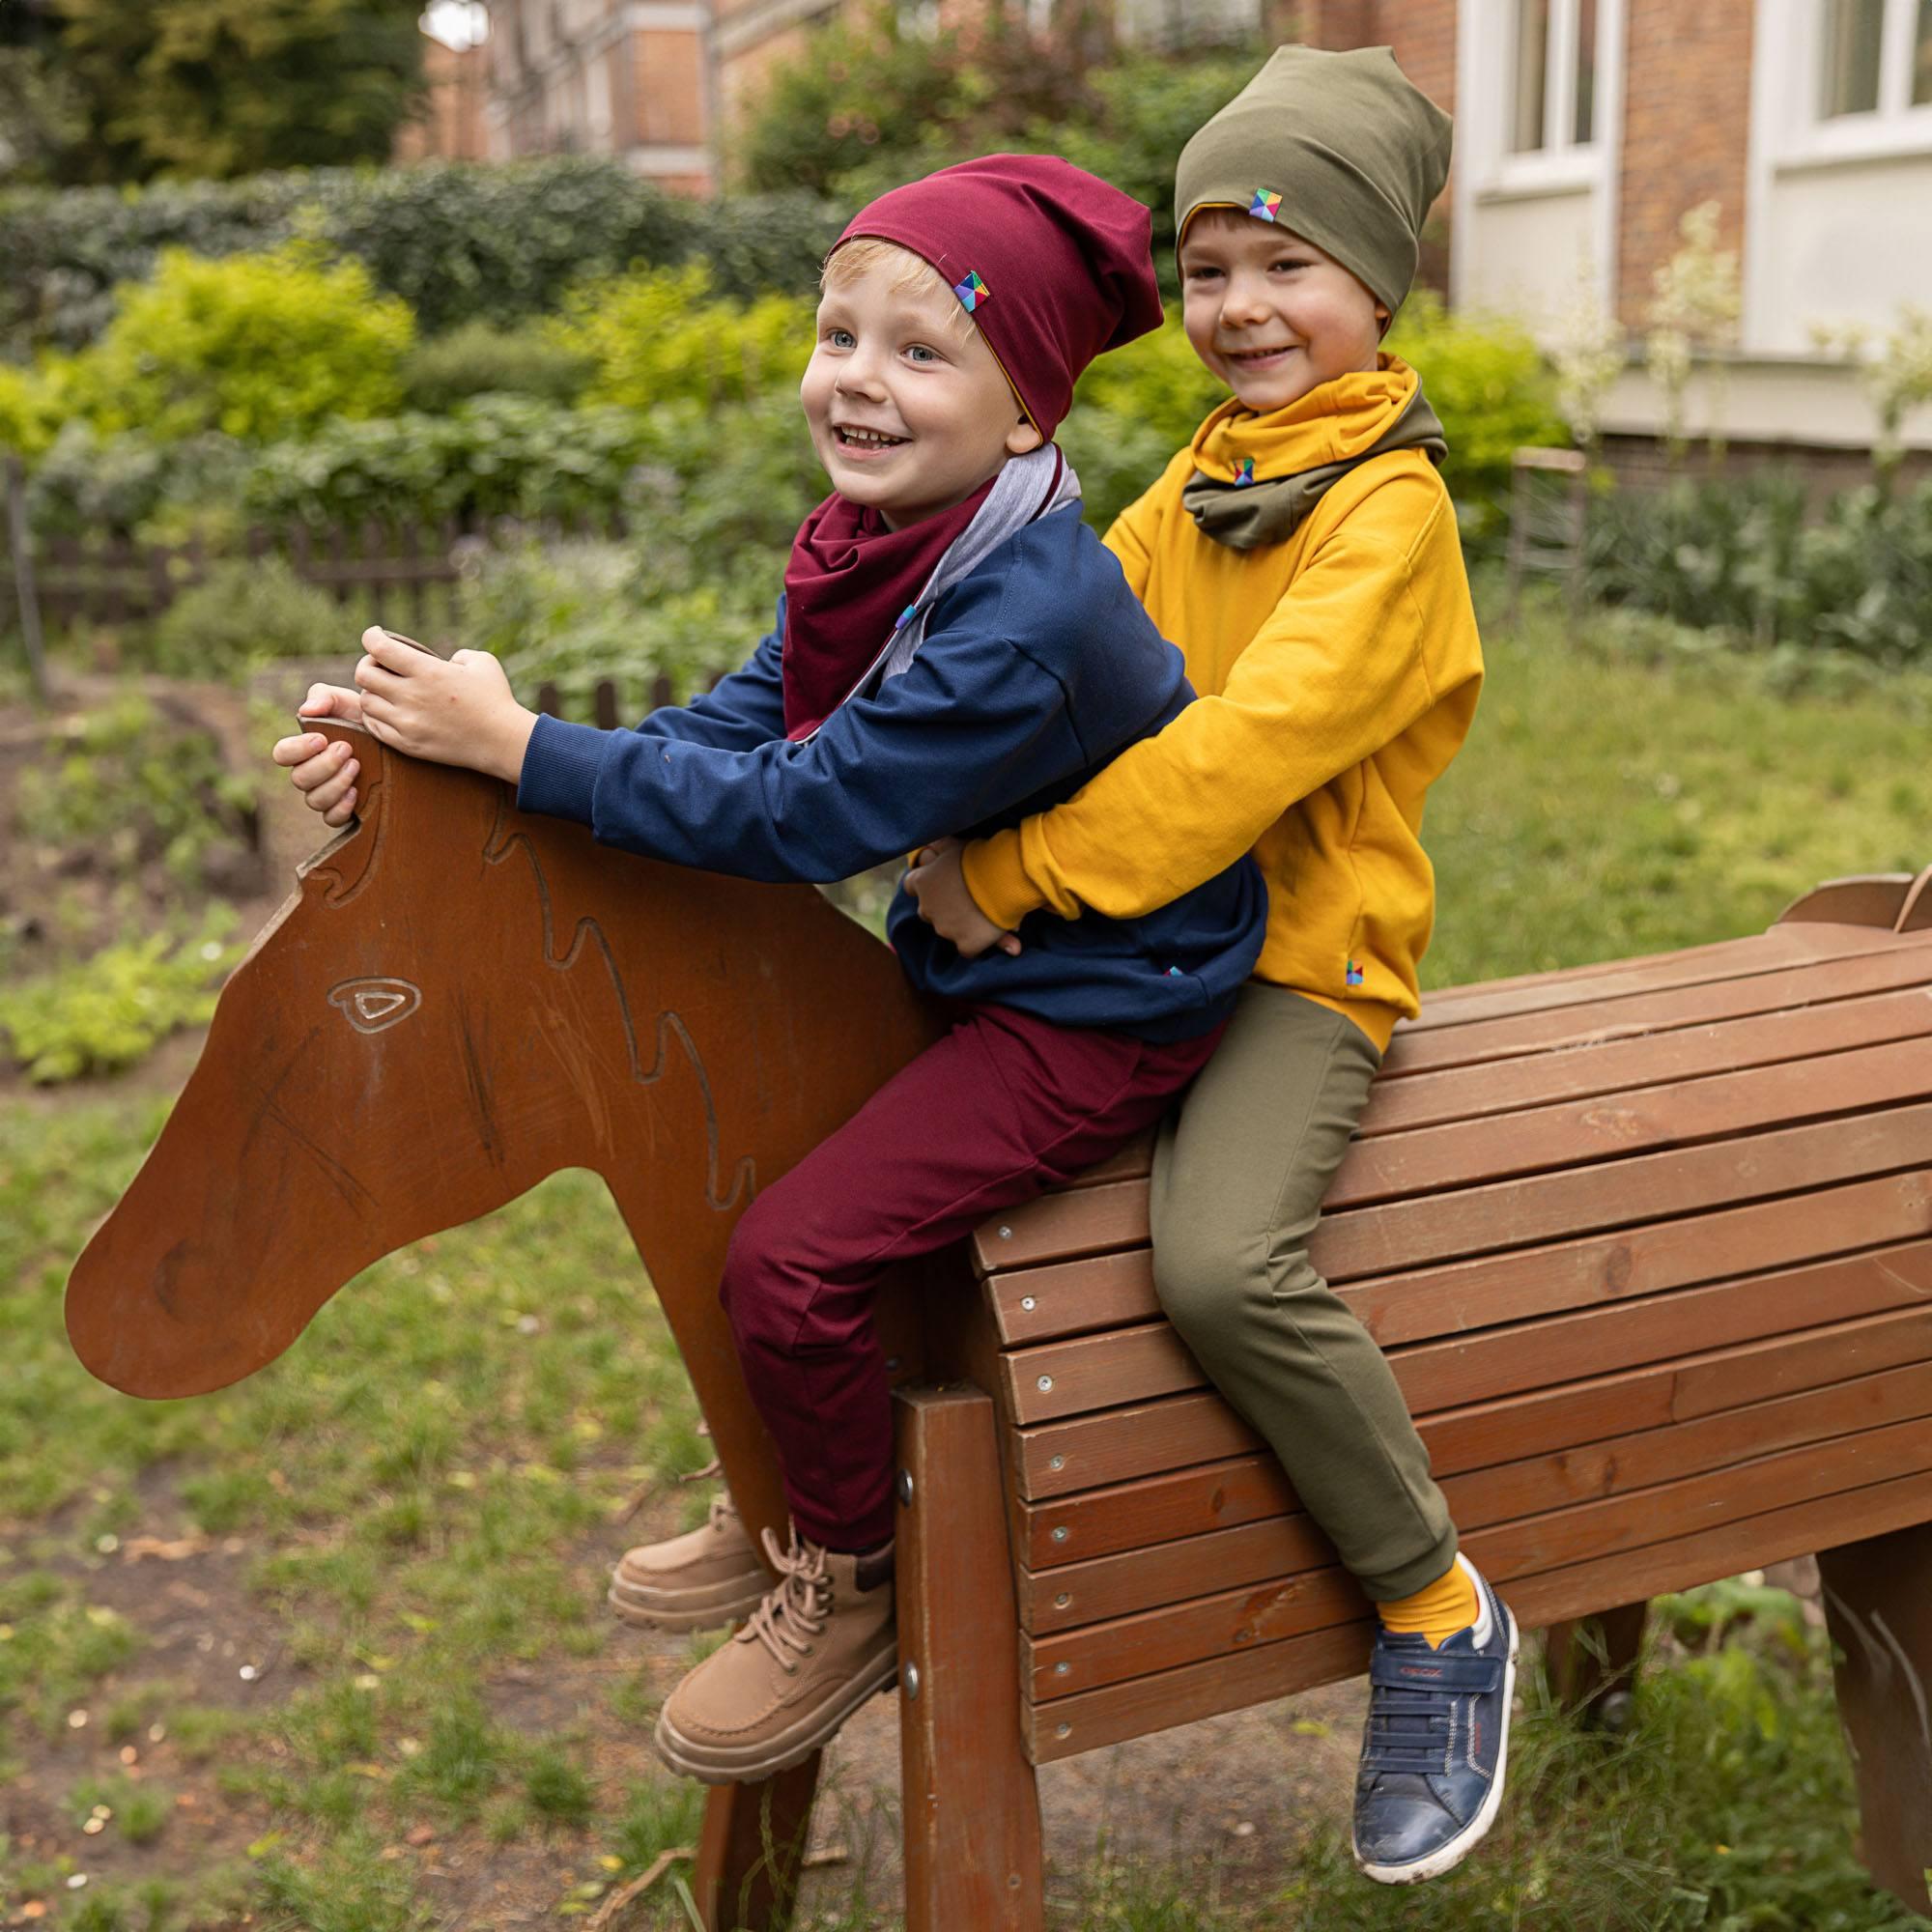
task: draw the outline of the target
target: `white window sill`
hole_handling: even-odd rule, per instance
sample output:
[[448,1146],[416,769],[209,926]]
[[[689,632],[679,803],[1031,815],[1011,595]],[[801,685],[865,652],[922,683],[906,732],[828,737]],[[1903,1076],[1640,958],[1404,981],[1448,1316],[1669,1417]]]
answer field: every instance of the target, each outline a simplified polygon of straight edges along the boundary
[[1783,172],[1880,161],[1932,156],[1932,105],[1896,115],[1865,114],[1838,117],[1814,124],[1798,136],[1773,162],[1776,171]]
[[1585,192],[1597,186],[1603,178],[1604,166],[1601,151],[1593,145],[1559,151],[1505,156],[1496,162],[1492,170],[1475,188],[1479,201],[1499,201]]

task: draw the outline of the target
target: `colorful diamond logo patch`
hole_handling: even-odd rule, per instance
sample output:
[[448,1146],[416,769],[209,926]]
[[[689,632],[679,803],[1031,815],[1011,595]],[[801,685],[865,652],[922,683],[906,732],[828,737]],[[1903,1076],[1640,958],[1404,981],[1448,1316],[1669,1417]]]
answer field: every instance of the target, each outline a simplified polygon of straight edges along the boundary
[[990,298],[990,290],[978,272],[969,270],[966,276],[953,286],[953,292],[969,313],[974,311],[981,303]]
[[1248,212],[1252,216],[1272,222],[1277,219],[1278,212],[1282,199],[1281,193],[1259,187],[1255,192]]
[[1363,984],[1363,969],[1351,958],[1346,962],[1345,981],[1350,988]]
[[1255,481],[1255,464],[1252,456],[1244,456],[1237,460],[1234,479],[1236,487],[1250,485]]

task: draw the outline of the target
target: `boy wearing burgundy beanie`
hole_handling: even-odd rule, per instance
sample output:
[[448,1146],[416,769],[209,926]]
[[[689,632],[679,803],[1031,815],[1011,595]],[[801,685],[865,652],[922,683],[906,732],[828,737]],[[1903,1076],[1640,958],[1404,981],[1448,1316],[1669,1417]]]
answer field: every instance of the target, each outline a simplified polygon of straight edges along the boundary
[[[830,256],[801,400],[833,489],[794,540],[775,626],[745,668],[686,707],[653,712],[634,731],[607,732],[529,714],[488,654],[460,652],[445,664],[368,631],[356,693],[312,693],[305,712],[355,715],[386,745],[517,781],[519,807],[588,822],[599,839],[667,860],[759,879],[835,881],[954,833],[996,831],[1072,794],[1122,750],[1177,718],[1190,698],[1179,652],[1162,639],[1080,514],[1078,483],[1050,439],[1088,361],[1161,323],[1145,208],[1064,160],[994,156],[885,194],[855,218]],[[612,1602],[635,1620],[695,1629],[750,1611],[745,1625],[670,1693],[657,1730],[668,1762],[706,1781],[753,1781],[806,1758],[895,1672],[889,1383],[871,1315],[877,1280],[890,1264],[946,1246],[994,1212],[1091,1166],[1155,1122],[1211,1052],[1262,944],[1265,896],[1252,861],[1236,856],[1148,917],[1043,922],[1023,957],[967,960],[924,924],[902,890],[889,915],[890,938],[914,983],[955,1004],[956,1024],[829,1140],[755,1200],[734,1230],[722,1289],[752,1394],[778,1446],[793,1522],[788,1548],[766,1537],[775,1588],[727,1504],[689,1537],[626,1555]],[[312,805],[339,824],[354,808],[354,762],[298,736],[274,748]]]

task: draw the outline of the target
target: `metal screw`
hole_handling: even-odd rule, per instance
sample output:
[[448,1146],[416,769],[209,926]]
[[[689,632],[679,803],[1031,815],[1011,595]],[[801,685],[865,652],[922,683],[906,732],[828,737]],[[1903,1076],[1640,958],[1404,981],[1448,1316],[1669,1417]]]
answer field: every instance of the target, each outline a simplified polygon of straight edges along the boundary
[[1055,1598],[1055,1606],[1063,1608],[1067,1606],[1070,1602],[1070,1594],[1065,1592],[1059,1592]]
[[1012,1231],[1009,1226],[1001,1226],[998,1231],[998,1237],[1003,1240],[1011,1238]]
[[1039,1391],[1044,1392],[1050,1391],[1054,1385],[1052,1376],[1043,1375],[1038,1377],[1037,1385]]
[[1070,1735],[1070,1724],[1063,1722],[1056,1727],[1056,1737],[1065,1738]]
[[1049,1468],[1053,1471],[1061,1471],[1065,1465],[1065,1457],[1057,1454],[1050,1458]]
[[1062,1543],[1066,1540],[1068,1533],[1067,1528],[1064,1525],[1054,1527],[1051,1533],[1051,1540],[1056,1543]]
[[904,1693],[908,1699],[916,1700],[920,1692],[920,1673],[915,1663],[908,1662],[902,1667],[902,1679]]
[[1021,1298],[1020,1305],[1023,1311],[1032,1312],[1036,1307],[1036,1300],[1034,1296],[1028,1295]]
[[885,1365],[889,1372],[897,1370],[901,1364],[901,1358],[896,1356],[887,1357]]
[[910,1470],[902,1468],[897,1475],[896,1486],[898,1499],[901,1505],[909,1507],[913,1501],[915,1486]]
[[1057,1676],[1064,1676],[1068,1674],[1070,1667],[1069,1663],[1064,1661],[1055,1664],[1053,1673]]

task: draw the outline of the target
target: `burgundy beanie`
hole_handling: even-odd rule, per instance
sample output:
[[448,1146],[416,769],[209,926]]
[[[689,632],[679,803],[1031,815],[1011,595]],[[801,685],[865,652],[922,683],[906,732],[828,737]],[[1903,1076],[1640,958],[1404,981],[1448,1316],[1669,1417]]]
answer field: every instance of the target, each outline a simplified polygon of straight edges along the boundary
[[1163,314],[1151,250],[1151,211],[1103,181],[1059,157],[998,155],[952,166],[875,199],[853,219],[833,248],[863,237],[890,242],[920,255],[942,274],[985,337],[1037,427],[1049,439],[1069,410],[1075,382],[1094,357],[1161,326]]

